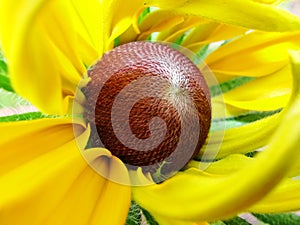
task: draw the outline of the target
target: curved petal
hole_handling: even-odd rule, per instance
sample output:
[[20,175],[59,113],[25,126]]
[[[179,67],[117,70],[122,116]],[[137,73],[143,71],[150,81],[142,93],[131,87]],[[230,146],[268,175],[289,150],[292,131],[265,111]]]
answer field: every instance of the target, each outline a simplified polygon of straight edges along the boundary
[[[47,119],[41,119],[29,121],[11,122],[0,123],[1,138],[0,145],[1,152],[0,163],[0,176],[36,158],[40,157],[54,149],[58,148],[63,145],[74,139],[72,120],[71,118],[49,118]],[[78,131],[82,133],[83,129],[83,126],[78,126]]]
[[[250,165],[251,164],[255,163],[255,157],[248,157],[244,155],[240,154],[233,154],[226,156],[226,157],[214,162],[202,162],[194,160],[190,161],[186,168],[195,168],[200,169],[205,168],[205,172],[209,173],[212,175],[226,175],[231,174],[237,172],[245,167]],[[300,173],[300,166],[299,164],[300,160],[300,156],[297,156],[296,162],[293,166],[291,170],[288,172],[287,177],[297,180]],[[257,154],[261,154],[258,151]],[[279,187],[281,184],[280,182]]]
[[[109,160],[101,156],[101,158],[96,160],[93,162],[99,164],[104,161],[108,163],[109,170],[108,170],[106,178],[108,179],[104,187],[98,200],[98,204],[94,209],[94,211],[90,219],[90,225],[106,224],[111,225],[120,224],[120,225],[125,223],[130,205],[131,197],[131,190],[130,186],[125,185],[121,184],[124,183],[129,184],[129,180],[127,168],[124,165],[120,160],[112,156],[108,156]],[[117,183],[116,180],[121,180],[124,182]]]
[[[165,31],[160,32],[158,36],[157,35],[157,40],[160,40],[170,42],[175,42],[175,43],[183,37],[184,37],[187,32],[196,26],[197,26],[200,24],[204,24],[208,22],[204,19],[199,17],[193,16],[186,16],[182,17],[185,20],[183,21],[177,25],[164,30]],[[181,15],[177,15],[177,17],[179,16]]]
[[287,0],[254,0],[254,1],[263,3],[268,4],[278,4]]
[[300,25],[300,19],[284,10],[275,7],[271,5],[264,4],[251,0],[245,0],[241,1],[237,0],[216,0],[206,1],[190,0],[192,1],[182,0],[175,1],[169,0],[148,0],[144,2],[149,5],[171,10],[175,12],[192,15],[195,15],[214,20],[218,22],[241,26],[252,29],[266,30],[271,31],[286,31],[299,29]]
[[181,221],[168,218],[165,218],[158,215],[153,215],[158,223],[160,225],[209,225],[209,223],[205,222],[199,222],[199,223],[188,221],[181,220],[183,221]]
[[114,39],[127,30],[132,24],[135,27],[137,27],[136,15],[140,12],[146,7],[143,0],[138,0],[127,2],[129,1],[111,0],[101,0],[102,7],[101,9],[103,17],[103,25],[104,23],[102,39],[105,43],[104,50],[105,52],[113,48]]
[[299,211],[300,207],[300,180],[286,179],[288,180],[286,180],[282,182],[264,198],[260,201],[255,204],[248,209],[249,210],[253,212],[266,213],[290,212],[295,211]]
[[143,40],[148,38],[152,33],[157,32],[166,32],[166,30],[169,30],[173,28],[177,25],[182,24],[184,21],[184,16],[180,15],[175,15],[169,11],[157,10],[147,14],[139,26],[140,33],[138,37],[139,40]]
[[56,207],[45,218],[43,224],[47,225],[66,224],[72,224],[76,225],[89,224],[89,220],[94,209],[97,205],[98,198],[100,197],[102,190],[105,185],[105,180],[103,179],[89,167],[87,167],[81,171],[71,184],[71,185],[63,197],[57,203]]
[[[299,163],[299,154],[297,157],[296,167],[291,170],[288,175],[290,178],[286,179],[281,182],[268,194],[264,198],[253,205],[247,211],[253,212],[264,213],[285,212],[290,211],[298,211],[300,208],[300,193],[299,195],[300,182],[299,178],[292,178],[300,174]],[[227,157],[218,161],[210,163],[204,162],[191,161],[188,166],[190,168],[192,167],[201,169],[202,167],[207,168],[205,171],[212,174],[219,175],[226,175],[231,174],[237,172],[247,166],[251,164],[255,163],[255,159],[244,156],[246,155],[235,154]]]
[[135,15],[138,11],[143,9],[143,1],[135,1],[134,5],[118,1],[103,1],[93,0],[81,1],[75,0],[64,2],[56,0],[50,1],[41,0],[29,1],[24,0],[18,1],[1,0],[0,23],[0,37],[4,51],[9,63],[9,68],[13,87],[18,93],[29,100],[36,106],[44,112],[51,114],[64,114],[68,109],[68,101],[63,100],[68,96],[73,96],[77,86],[82,76],[85,75],[85,66],[89,66],[106,51],[112,48],[114,40],[131,25],[135,23],[133,19]]
[[183,172],[180,172],[172,178],[160,184],[134,188],[133,193],[134,199],[143,207],[149,211],[167,218],[172,218],[179,219],[188,218],[195,221],[204,220],[214,220],[230,216],[240,212],[266,195],[287,173],[293,162],[298,154],[300,134],[300,127],[295,125],[295,121],[300,121],[300,100],[299,96],[300,90],[299,85],[300,79],[299,75],[300,55],[300,51],[294,58],[294,66],[295,86],[294,93],[291,104],[282,119],[279,127],[273,135],[266,150],[257,157],[255,162],[236,173],[226,176],[213,176],[195,169],[189,169]]
[[300,45],[299,40],[300,36],[300,32],[284,33],[274,33],[252,32],[222,46],[208,56],[205,61],[210,69],[214,72],[217,78],[225,75],[236,76],[244,76],[257,77],[269,75],[285,67],[289,62],[288,49],[299,49]]
[[237,172],[250,164],[254,162],[254,159],[241,154],[233,154],[215,162],[201,162],[193,160],[187,165],[187,168],[198,168],[196,169],[206,168],[205,172],[212,174],[218,175],[222,175],[231,174]]
[[247,29],[240,27],[225,24],[213,22],[208,22],[210,23],[202,24],[200,25],[195,27],[184,39],[182,43],[182,45],[194,51],[196,51],[200,49],[204,45],[209,43],[232,39],[237,37],[243,34],[247,31]]
[[236,107],[248,110],[267,111],[274,110],[285,107],[289,100],[292,89],[292,73],[289,65],[271,75],[258,78],[243,85],[228,92],[223,95],[225,103]]
[[[293,178],[295,171],[291,171],[289,174],[290,179],[286,179],[281,182],[268,194],[261,200],[256,203],[246,210],[252,212],[265,213],[269,213],[293,211],[298,211],[300,208],[300,193],[299,195],[300,182],[299,178]],[[216,162],[210,163],[201,162],[193,161],[189,163],[189,167],[200,168],[204,166],[207,172],[217,175],[224,175],[234,173],[238,171],[251,164],[255,163],[255,159],[247,157],[243,155],[235,154],[237,155],[231,155],[223,159]],[[300,172],[298,167],[297,173],[299,176]],[[207,166],[202,164],[208,164]],[[299,156],[298,161],[299,163]]]
[[[82,134],[79,136],[77,141],[74,139],[73,126],[69,119],[40,119],[42,120],[27,121],[11,123],[2,123],[0,128],[5,130],[7,134],[1,142],[1,163],[0,188],[0,224],[7,224],[34,225],[47,224],[56,225],[69,223],[81,225],[86,224],[93,224],[94,216],[101,217],[100,221],[105,220],[107,225],[124,224],[130,204],[130,189],[129,187],[116,184],[98,175],[86,162],[81,155],[76,142],[87,143],[89,130],[82,129]],[[117,168],[115,163],[110,165],[103,163],[101,168],[109,174],[116,173],[120,173],[120,166]],[[110,221],[106,221],[108,215],[114,215],[114,217],[109,217]],[[104,151],[101,157],[107,157]],[[113,205],[117,202],[117,206]]]
[[43,0],[29,1],[23,0],[19,1],[1,0],[0,23],[1,44],[8,62],[11,81],[14,88],[20,95],[30,100],[36,106],[46,113],[55,114],[65,113],[67,108],[63,100],[66,95],[73,95],[77,85],[85,71],[85,68],[79,57],[76,47],[76,39],[73,22],[69,12],[72,8],[70,3],[59,1],[47,1]]
[[[129,186],[126,186],[112,182],[104,178],[96,172],[91,167],[87,167],[76,180],[66,195],[47,219],[45,224],[49,225],[58,224],[76,224],[81,225],[86,224],[91,225],[102,224],[113,225],[118,224],[122,225],[126,221],[131,199],[131,191]],[[105,172],[105,177],[112,180],[114,176],[123,176],[123,179],[128,179],[127,170],[123,164],[117,161],[107,150],[101,149],[87,149],[88,154],[92,152],[98,154],[98,157],[95,161],[99,169],[100,166],[103,175]],[[77,215],[73,215],[75,211]],[[106,159],[111,158],[111,161]]]
[[76,35],[78,39],[78,43],[79,45],[75,47],[79,53],[81,58],[84,61],[85,65],[89,66],[97,60],[103,54],[104,44],[103,40],[101,39],[103,34],[103,16],[101,13],[101,2],[98,0],[88,0],[84,1],[78,0],[70,0],[73,10],[69,10],[70,15],[73,21],[74,27],[72,28],[76,31]]
[[[231,154],[240,153],[244,154],[255,150],[264,147],[268,142],[272,134],[276,129],[279,123],[281,118],[281,114],[276,114],[257,121],[233,128],[227,129],[225,131],[215,131],[214,136],[214,140],[208,144],[204,146],[206,157],[210,158],[210,151],[213,159],[215,155],[216,148],[220,147],[217,154],[217,159]],[[204,151],[200,151],[199,155],[200,159]]]

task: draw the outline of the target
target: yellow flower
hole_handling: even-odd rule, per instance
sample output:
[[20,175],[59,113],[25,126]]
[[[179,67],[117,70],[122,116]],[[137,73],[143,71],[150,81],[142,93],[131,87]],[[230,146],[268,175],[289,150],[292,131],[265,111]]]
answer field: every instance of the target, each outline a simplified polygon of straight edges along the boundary
[[[1,123],[0,160],[0,223],[9,225],[18,224],[42,225],[71,224],[101,224],[106,225],[124,224],[132,198],[140,205],[151,213],[160,224],[205,224],[198,221],[212,221],[228,217],[244,211],[264,212],[291,211],[300,209],[299,180],[294,179],[299,173],[299,149],[300,129],[296,122],[300,119],[299,77],[300,52],[292,52],[292,64],[287,49],[299,49],[300,19],[273,5],[279,1],[230,0],[192,1],[182,0],[134,0],[130,1],[108,0],[63,1],[59,0],[0,0],[0,34],[1,46],[8,62],[10,77],[14,90],[50,117],[40,119]],[[78,149],[86,147],[90,134],[90,127],[83,120],[70,116],[74,105],[79,105],[79,110],[83,110],[84,96],[78,97],[74,100],[76,91],[81,95],[80,89],[90,81],[85,70],[104,54],[113,48],[116,42],[121,44],[138,40],[147,40],[151,34],[154,41],[177,42],[196,53],[207,44],[230,39],[206,58],[206,63],[222,84],[239,77],[255,77],[241,87],[227,90],[224,96],[227,118],[243,115],[251,110],[270,111],[285,108],[281,112],[244,125],[212,132],[214,139],[205,146],[208,153],[221,146],[217,156],[220,160],[209,164],[205,172],[200,169],[206,163],[193,160],[173,177],[161,183],[135,187],[123,185],[133,180],[148,183],[152,181],[140,170],[130,175],[123,163],[106,149],[99,148],[87,149],[86,159],[96,160],[105,177],[98,175],[82,157]],[[242,155],[260,148],[265,150],[252,159]],[[212,98],[212,105],[218,106],[220,99],[216,96]],[[123,184],[115,183],[115,179],[121,179]],[[74,138],[73,127],[78,138]]]

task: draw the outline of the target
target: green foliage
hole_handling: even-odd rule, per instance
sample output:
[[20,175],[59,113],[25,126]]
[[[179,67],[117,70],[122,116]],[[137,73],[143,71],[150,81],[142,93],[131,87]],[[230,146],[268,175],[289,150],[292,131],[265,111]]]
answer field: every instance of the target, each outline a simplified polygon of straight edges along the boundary
[[142,22],[146,15],[150,13],[150,8],[148,7],[146,8],[145,8],[139,16],[138,19],[138,24],[140,24]]
[[270,214],[258,214],[254,213],[252,214],[257,220],[257,222],[253,223],[248,222],[245,220],[239,217],[235,217],[224,221],[219,221],[209,224],[212,225],[261,225],[299,225],[300,223],[300,217],[293,213]]
[[141,220],[142,212],[140,207],[133,201],[132,200],[128,214],[128,216],[126,221],[126,225],[139,225],[141,224]]
[[291,213],[284,213],[280,214],[252,214],[256,217],[261,221],[270,225],[299,225],[300,223],[300,217],[295,214]]
[[204,61],[204,60],[209,54],[210,53],[209,48],[209,44],[204,45],[198,52],[197,52],[195,56],[192,60],[193,61],[195,65],[201,65]]
[[[139,225],[143,224],[152,225],[159,225],[152,216],[149,212],[139,206],[136,202],[132,201],[131,204],[126,222],[126,225]],[[147,223],[142,223],[142,222],[146,222]]]
[[222,221],[218,221],[210,224],[211,225],[252,225],[243,219],[239,217],[235,217],[227,220]]
[[50,117],[43,114],[40,112],[29,112],[31,113],[17,114],[16,114],[9,116],[0,117],[0,122],[7,122],[16,121],[31,120],[45,118],[46,118]]
[[2,88],[0,88],[0,109],[5,108],[17,108],[23,106],[31,106],[31,104],[27,101],[15,93],[8,91]]
[[243,77],[238,77],[222,83],[221,84],[210,87],[211,96],[213,97],[216,96],[220,95],[221,93],[225,93],[230,91],[247,83],[251,81],[256,79],[257,78],[249,77],[241,76]]
[[14,92],[14,91],[11,85],[9,77],[2,75],[0,71],[0,88],[2,88],[8,91],[13,92]]
[[26,100],[15,93],[6,90],[2,88],[0,88],[0,122],[7,122],[16,121],[31,120],[45,118],[51,118],[58,117],[55,115],[46,115],[40,112],[28,112],[27,109],[28,107],[32,107],[32,104]]
[[181,44],[184,39],[186,35],[184,34],[182,35],[178,38],[178,39],[174,41],[174,44],[179,45]]
[[250,111],[244,114],[241,114],[236,116],[224,118],[219,118],[213,119],[211,124],[211,128],[213,131],[220,130],[224,129],[224,122],[225,124],[225,129],[228,129],[244,125],[248,123],[254,122],[262,119],[276,114],[280,112],[281,112],[282,109],[277,109],[279,110],[267,111]]
[[149,212],[144,209],[142,209],[143,214],[145,219],[146,219],[147,223],[147,225],[159,225],[155,220],[151,214]]
[[0,49],[0,74],[7,76],[8,76],[8,70],[6,61]]
[[222,222],[226,225],[250,225],[250,223],[249,223],[243,219],[239,217],[235,217],[224,221]]
[[[257,214],[253,213],[252,215],[258,220],[255,222],[242,218],[238,216],[226,220],[220,221],[216,221],[209,224],[211,225],[300,225],[300,217],[293,213],[270,214]],[[158,223],[149,212],[142,208],[136,203],[132,200],[126,223],[126,225],[159,225]]]
[[6,61],[1,52],[0,50],[0,88],[2,88],[8,91],[13,92],[13,89],[11,85],[8,73],[8,69],[7,66]]
[[221,221],[216,221],[218,222],[214,222],[209,225],[227,225]]

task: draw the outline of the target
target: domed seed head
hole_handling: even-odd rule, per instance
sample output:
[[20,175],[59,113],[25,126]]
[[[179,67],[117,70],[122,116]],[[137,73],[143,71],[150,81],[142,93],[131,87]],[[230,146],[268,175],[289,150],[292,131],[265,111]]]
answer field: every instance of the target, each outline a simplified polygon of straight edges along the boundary
[[85,107],[85,118],[92,126],[92,145],[106,147],[114,155],[118,157],[126,164],[134,167],[141,166],[147,171],[153,171],[163,164],[164,173],[180,170],[186,163],[198,153],[206,138],[210,127],[211,117],[211,110],[209,89],[199,69],[183,54],[167,45],[149,42],[133,42],[117,47],[103,55],[102,59],[89,69],[88,73],[91,78],[90,83],[85,87],[84,92],[87,99]]

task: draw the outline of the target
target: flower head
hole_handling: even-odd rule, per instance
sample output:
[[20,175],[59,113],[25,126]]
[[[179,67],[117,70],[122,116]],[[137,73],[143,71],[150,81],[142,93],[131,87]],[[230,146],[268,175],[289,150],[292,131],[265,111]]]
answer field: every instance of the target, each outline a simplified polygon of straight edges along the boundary
[[[192,1],[149,0],[121,1],[117,0],[27,1],[0,0],[0,43],[8,65],[9,79],[15,92],[29,101],[42,112],[30,120],[0,122],[0,129],[3,134],[0,143],[1,154],[0,161],[0,222],[7,224],[124,224],[129,208],[131,199],[150,212],[160,224],[195,224],[201,221],[212,221],[229,217],[244,211],[259,212],[278,212],[299,210],[299,180],[294,178],[299,175],[299,155],[296,151],[299,147],[300,130],[295,121],[299,121],[299,78],[300,52],[287,50],[299,49],[300,19],[276,5],[283,1],[230,0]],[[98,89],[93,89],[100,81],[107,86],[109,91],[128,81],[129,76],[138,74],[127,64],[119,68],[120,62],[131,54],[118,55],[108,61],[113,65],[101,62],[128,43],[146,40],[175,45],[189,50],[190,61],[186,65],[203,73],[210,90],[193,80],[186,85],[193,90],[198,88],[206,100],[195,98],[209,113],[194,114],[210,123],[205,129],[210,129],[206,142],[196,140],[197,151],[192,153],[176,173],[156,182],[166,164],[152,172],[144,169],[135,161],[134,167],[127,167],[116,145],[97,145],[97,133],[108,133],[103,124],[108,117],[121,118],[123,115],[111,116],[106,104],[111,93],[99,98]],[[136,67],[140,73],[149,74],[165,73],[173,66],[180,71],[188,69],[180,65],[160,63],[154,55],[147,56],[150,47],[133,53],[139,56]],[[187,110],[191,104],[182,97],[194,92],[182,92],[182,86],[190,77],[185,76],[181,83],[172,78],[173,85],[160,102],[167,99],[183,105],[185,120],[191,117],[193,109]],[[111,70],[124,80],[109,84],[101,81]],[[154,85],[152,96],[160,90],[166,90],[163,82],[155,82],[143,80],[144,86]],[[99,108],[92,101],[92,120],[87,107],[95,94]],[[147,91],[133,89],[133,96]],[[193,122],[191,132],[184,139],[189,138],[196,129]],[[147,129],[137,128],[137,137]],[[127,48],[143,48],[138,43]],[[183,146],[192,143],[195,138],[190,138]],[[106,69],[93,76],[101,66]],[[210,119],[210,104],[213,110],[211,124]],[[205,101],[211,97],[211,104]],[[97,127],[97,117],[101,128]],[[174,111],[171,123],[176,116]],[[139,116],[139,110],[133,116]]]

